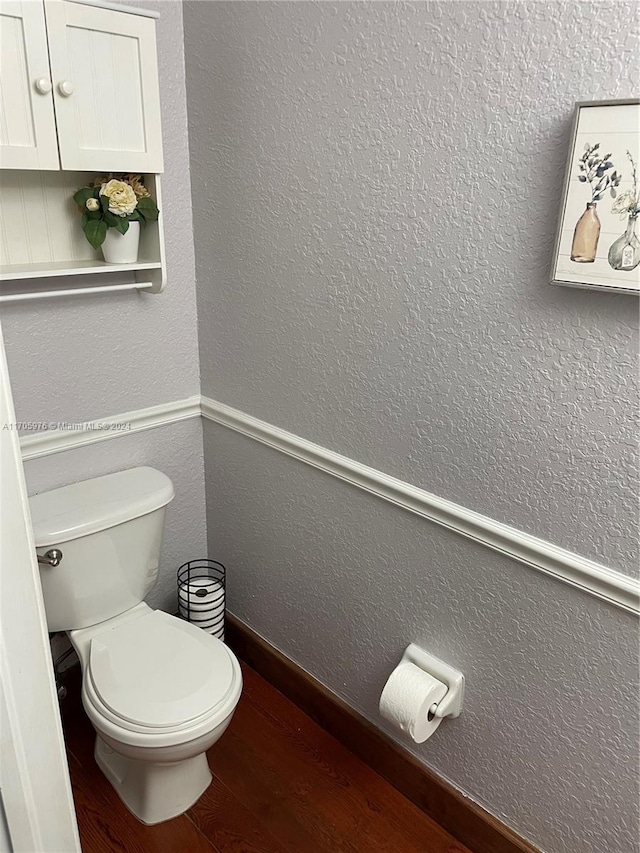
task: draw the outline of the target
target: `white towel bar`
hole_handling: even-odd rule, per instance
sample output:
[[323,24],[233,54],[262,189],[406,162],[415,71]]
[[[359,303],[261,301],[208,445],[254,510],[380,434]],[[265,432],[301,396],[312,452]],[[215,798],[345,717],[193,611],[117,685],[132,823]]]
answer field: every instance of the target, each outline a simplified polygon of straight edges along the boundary
[[38,291],[0,295],[0,302],[9,302],[23,300],[29,300],[47,298],[58,296],[78,295],[111,292],[133,290],[144,290],[153,286],[151,282],[145,282],[120,285],[110,285],[90,287],[64,289],[44,291]]

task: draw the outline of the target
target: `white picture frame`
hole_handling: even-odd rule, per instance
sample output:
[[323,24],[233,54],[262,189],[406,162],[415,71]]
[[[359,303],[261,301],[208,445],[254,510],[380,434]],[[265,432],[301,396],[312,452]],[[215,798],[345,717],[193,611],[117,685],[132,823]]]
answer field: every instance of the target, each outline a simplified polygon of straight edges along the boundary
[[551,284],[605,291],[640,295],[640,99],[577,103],[563,192],[551,277]]

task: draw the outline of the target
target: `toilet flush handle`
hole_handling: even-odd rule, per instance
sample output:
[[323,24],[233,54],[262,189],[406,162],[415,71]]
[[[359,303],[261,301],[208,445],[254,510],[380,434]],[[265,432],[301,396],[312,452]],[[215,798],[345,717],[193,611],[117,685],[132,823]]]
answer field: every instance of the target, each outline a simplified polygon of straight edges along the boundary
[[48,550],[44,555],[37,554],[37,559],[38,563],[45,564],[55,567],[59,565],[62,559],[63,555],[62,551],[56,548]]

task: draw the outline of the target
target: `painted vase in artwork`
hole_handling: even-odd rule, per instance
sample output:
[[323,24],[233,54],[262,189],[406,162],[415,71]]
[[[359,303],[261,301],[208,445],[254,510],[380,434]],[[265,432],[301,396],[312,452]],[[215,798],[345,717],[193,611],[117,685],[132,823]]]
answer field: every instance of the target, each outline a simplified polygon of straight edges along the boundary
[[586,204],[586,209],[578,221],[574,232],[571,250],[571,260],[578,263],[593,263],[595,259],[601,227],[601,223],[597,214],[595,202],[590,202]]
[[636,213],[629,216],[626,231],[611,246],[608,253],[608,260],[611,267],[616,270],[630,271],[636,268],[640,263],[640,238],[638,232],[638,222],[639,214]]

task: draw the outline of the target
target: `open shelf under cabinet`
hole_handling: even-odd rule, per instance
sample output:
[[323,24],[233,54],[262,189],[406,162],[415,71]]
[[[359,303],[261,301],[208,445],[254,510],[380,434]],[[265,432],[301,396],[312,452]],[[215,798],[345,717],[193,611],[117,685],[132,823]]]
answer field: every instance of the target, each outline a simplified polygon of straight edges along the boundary
[[123,285],[137,286],[149,293],[158,293],[164,288],[165,278],[164,245],[162,231],[162,207],[159,175],[144,175],[144,182],[161,210],[160,220],[141,229],[139,260],[131,264],[108,264],[102,258],[100,250],[94,250],[87,242],[80,224],[80,214],[72,196],[80,187],[90,185],[99,175],[92,173],[1,170],[0,179],[0,301],[11,301],[9,297],[17,299],[30,293],[29,283],[33,280],[33,295],[42,295],[47,279],[51,279],[51,294],[79,292],[88,293],[93,287],[103,292],[113,284],[113,289],[126,289]]

